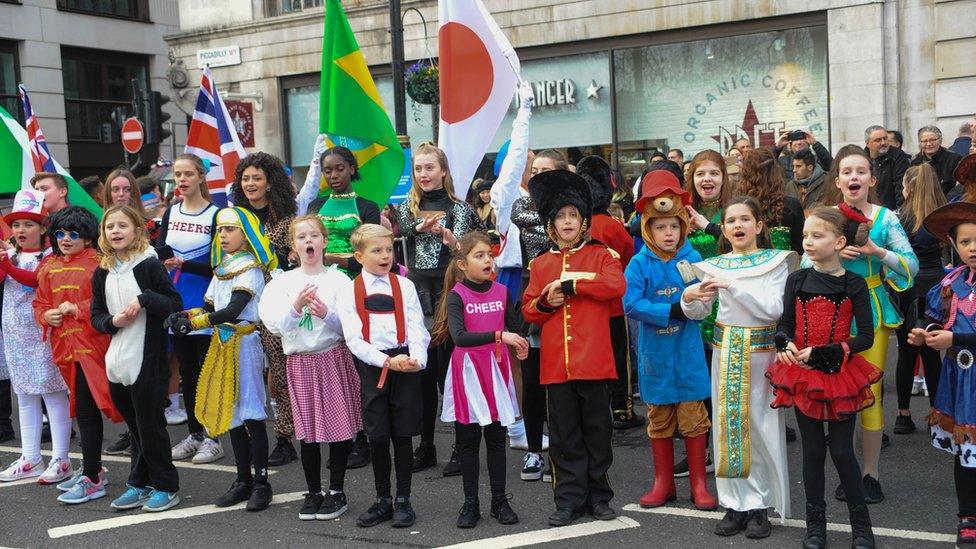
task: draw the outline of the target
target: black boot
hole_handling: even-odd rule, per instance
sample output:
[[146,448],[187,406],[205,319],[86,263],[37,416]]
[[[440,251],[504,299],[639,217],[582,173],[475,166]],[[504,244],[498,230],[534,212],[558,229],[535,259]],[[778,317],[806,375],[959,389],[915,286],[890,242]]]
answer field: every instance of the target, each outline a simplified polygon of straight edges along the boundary
[[347,462],[347,469],[356,469],[364,467],[370,463],[371,459],[369,444],[364,432],[360,431],[355,439],[354,445],[349,455]]
[[508,494],[493,494],[491,501],[490,516],[496,519],[500,525],[510,525],[518,523],[520,519],[512,508],[509,503],[510,497]]
[[824,549],[826,546],[827,535],[825,509],[825,503],[816,504],[812,504],[808,502],[806,506],[806,536],[803,542],[803,549]]
[[415,450],[413,458],[413,472],[416,473],[437,465],[436,450],[435,445],[422,442]]
[[869,512],[866,503],[854,506],[849,506],[851,528],[852,532],[852,541],[851,545],[852,549],[875,549],[875,544]]
[[458,528],[467,529],[475,527],[481,518],[480,509],[480,504],[477,498],[466,497],[464,503],[460,509],[456,524]]
[[268,465],[275,467],[285,465],[299,458],[289,437],[277,437],[276,445],[268,458]]

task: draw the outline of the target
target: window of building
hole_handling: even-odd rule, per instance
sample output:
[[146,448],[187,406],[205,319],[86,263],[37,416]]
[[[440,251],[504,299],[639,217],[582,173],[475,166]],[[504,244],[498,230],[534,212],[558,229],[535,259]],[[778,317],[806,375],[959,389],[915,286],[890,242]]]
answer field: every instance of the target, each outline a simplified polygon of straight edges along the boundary
[[58,10],[79,12],[96,15],[129,19],[145,21],[149,20],[148,0],[57,0]]
[[111,121],[112,110],[119,106],[130,107],[133,95],[132,80],[138,80],[140,89],[147,90],[148,60],[147,56],[131,55],[115,52],[62,48],[62,71],[64,83],[68,139],[98,141],[100,124]]
[[0,41],[0,104],[6,111],[19,120],[23,121],[17,87],[18,83],[19,69],[17,61],[17,44],[13,42]]
[[[627,177],[637,175],[654,150],[682,149],[686,161],[702,149],[713,149],[726,154],[738,137],[747,137],[757,146],[772,146],[781,132],[804,128],[825,144],[829,141],[827,58],[827,30],[823,25],[798,28],[614,50],[615,113],[619,165]],[[637,168],[628,174],[625,168],[631,163]]]
[[299,12],[309,9],[323,7],[323,0],[268,0],[268,16],[275,16]]

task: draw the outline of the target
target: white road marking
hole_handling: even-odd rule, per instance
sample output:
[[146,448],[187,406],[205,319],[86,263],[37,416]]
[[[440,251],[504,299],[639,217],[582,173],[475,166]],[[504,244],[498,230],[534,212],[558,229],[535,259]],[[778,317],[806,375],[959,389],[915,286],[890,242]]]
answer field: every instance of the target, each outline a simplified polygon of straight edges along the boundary
[[[174,459],[173,464],[177,467],[189,469],[217,471],[223,472],[236,473],[237,469],[233,466],[210,464],[197,464],[187,461],[175,461]],[[109,462],[130,463],[130,457],[121,455],[107,455],[103,454],[101,458],[103,462]],[[0,452],[7,452],[16,454],[20,454],[22,448],[7,446],[0,446]],[[79,460],[83,458],[80,452],[70,452],[68,457]],[[41,454],[45,456],[51,456],[53,452],[46,450],[42,450]],[[268,470],[269,475],[276,474],[277,470]]]
[[32,478],[21,479],[16,481],[4,482],[0,482],[0,489],[8,487],[29,484],[37,484],[38,477],[30,477]]
[[628,517],[619,517],[610,521],[596,521],[580,523],[564,527],[538,530],[472,541],[443,547],[454,549],[493,549],[499,547],[519,547],[557,541],[639,527],[640,523]]
[[[246,501],[232,506],[223,508],[219,508],[212,504],[189,507],[178,507],[164,512],[154,513],[134,511],[117,517],[48,529],[48,536],[55,539],[70,536],[165,520],[182,519],[212,514],[245,509]],[[275,494],[272,501],[272,505],[300,500],[304,498],[305,492],[292,492],[283,494]]]
[[[720,520],[725,514],[721,512],[711,511],[702,511],[695,509],[672,507],[661,507],[650,509],[645,509],[635,504],[629,504],[623,507],[623,511],[688,517]],[[940,542],[955,543],[957,536],[940,533],[887,528],[874,526],[873,531],[875,535],[913,540]],[[831,531],[851,533],[849,524],[828,523],[827,529]],[[786,519],[784,526],[806,529],[806,521],[794,519]],[[774,525],[780,524],[779,519],[770,519]]]

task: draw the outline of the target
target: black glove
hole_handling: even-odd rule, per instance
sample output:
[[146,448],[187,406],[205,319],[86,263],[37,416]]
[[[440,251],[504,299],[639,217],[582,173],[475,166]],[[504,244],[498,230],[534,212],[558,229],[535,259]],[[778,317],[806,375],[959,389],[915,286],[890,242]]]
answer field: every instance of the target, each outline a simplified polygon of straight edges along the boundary
[[164,320],[163,325],[164,329],[169,329],[181,318],[188,318],[186,311],[179,311],[181,312],[172,313]]
[[774,336],[774,341],[775,347],[778,352],[783,352],[787,350],[787,347],[791,340],[788,335],[782,332],[777,332]]
[[838,344],[831,344],[814,347],[811,351],[811,354],[808,363],[812,368],[828,373],[837,373],[840,369],[845,359],[843,347]]

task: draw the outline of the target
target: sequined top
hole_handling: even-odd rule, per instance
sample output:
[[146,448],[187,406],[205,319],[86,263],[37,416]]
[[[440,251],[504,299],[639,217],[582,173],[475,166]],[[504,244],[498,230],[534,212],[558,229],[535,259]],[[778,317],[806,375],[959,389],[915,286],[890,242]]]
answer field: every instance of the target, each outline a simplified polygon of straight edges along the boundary
[[523,265],[527,265],[531,260],[550,247],[551,243],[546,233],[544,224],[532,202],[531,197],[525,196],[519,198],[513,203],[511,220],[520,230],[520,237],[524,255],[523,260]]
[[[410,209],[408,200],[398,206],[399,225],[402,237],[406,238],[408,251],[408,268],[412,270],[437,270],[446,268],[450,260],[450,251],[443,246],[441,235],[431,232],[418,233],[416,229],[419,222]],[[473,208],[465,202],[452,200],[442,188],[434,191],[424,192],[419,203],[420,212],[435,211],[446,212],[439,222],[444,227],[450,229],[458,239],[470,231],[483,229],[481,222]]]

